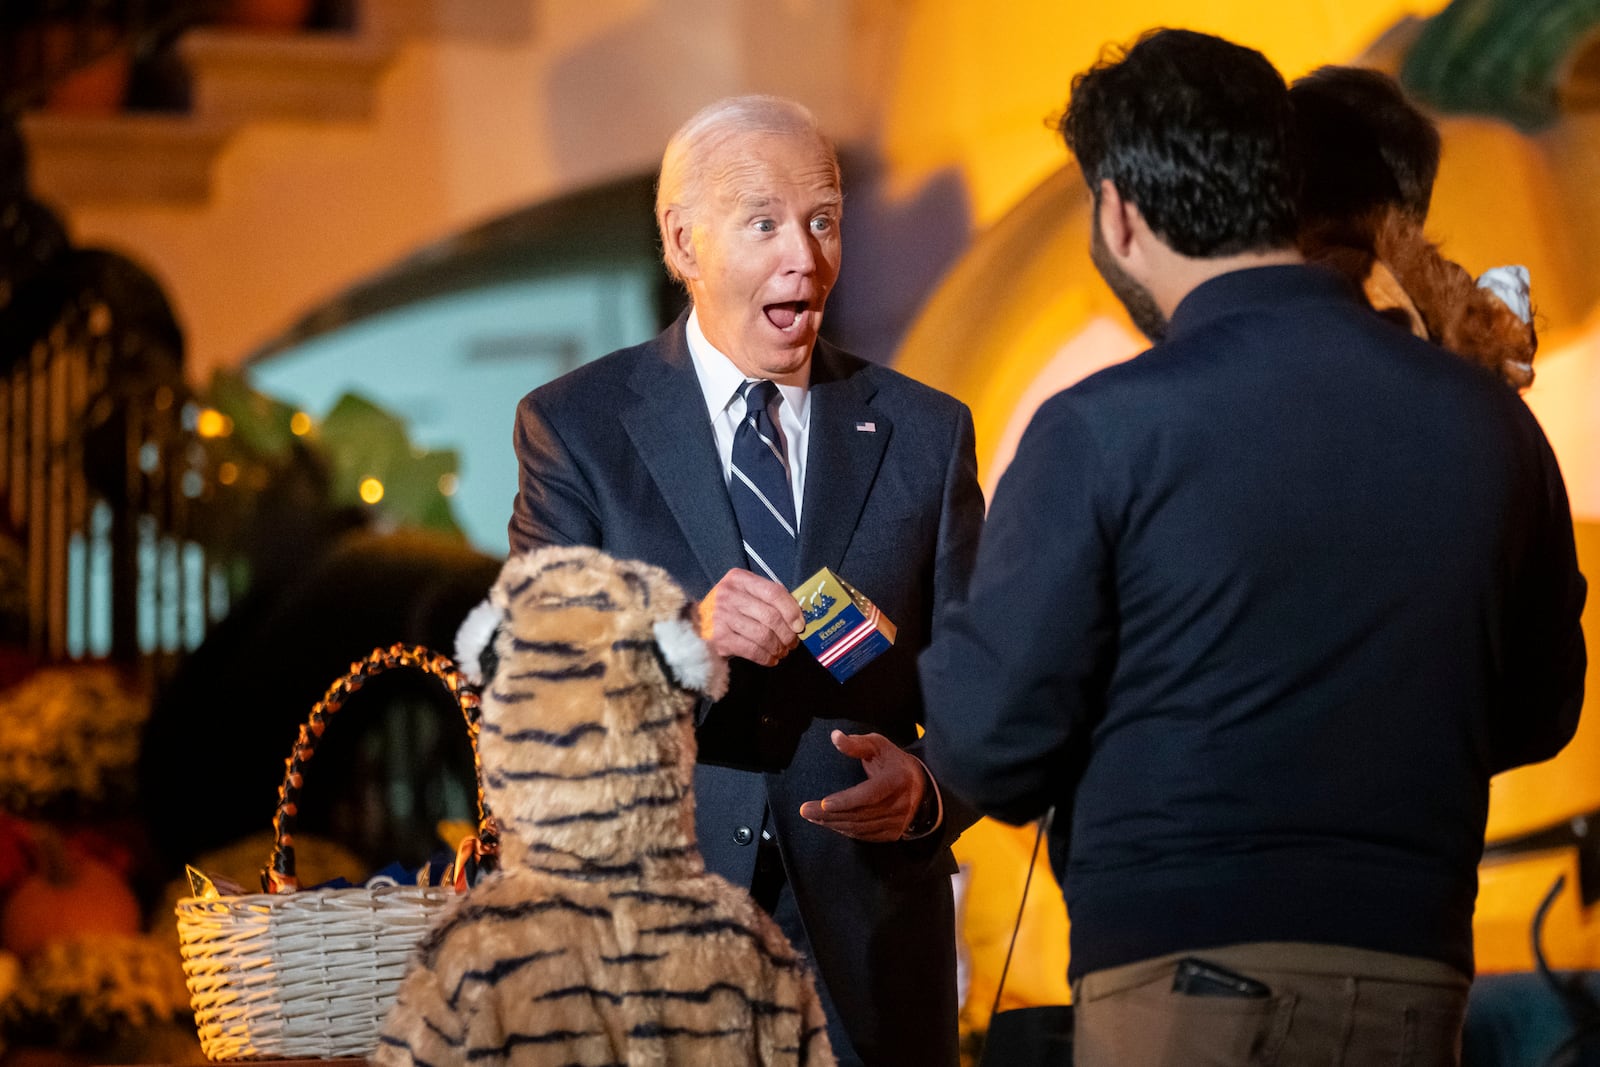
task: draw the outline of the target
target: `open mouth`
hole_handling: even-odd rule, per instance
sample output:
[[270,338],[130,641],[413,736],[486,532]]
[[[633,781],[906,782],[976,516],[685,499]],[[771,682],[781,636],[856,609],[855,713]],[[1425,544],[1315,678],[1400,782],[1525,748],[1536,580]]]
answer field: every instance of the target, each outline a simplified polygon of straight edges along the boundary
[[765,305],[763,309],[765,316],[778,329],[786,331],[793,329],[803,313],[809,308],[809,302],[801,300],[781,302]]

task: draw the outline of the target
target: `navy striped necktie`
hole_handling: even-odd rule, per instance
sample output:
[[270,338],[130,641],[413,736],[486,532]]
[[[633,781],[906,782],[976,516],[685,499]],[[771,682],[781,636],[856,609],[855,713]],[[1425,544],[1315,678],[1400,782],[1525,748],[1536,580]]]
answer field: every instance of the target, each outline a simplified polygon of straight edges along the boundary
[[750,568],[788,588],[793,585],[796,553],[796,527],[793,497],[780,438],[770,414],[771,402],[777,395],[777,386],[767,379],[746,382],[740,389],[747,410],[734,435],[729,490]]

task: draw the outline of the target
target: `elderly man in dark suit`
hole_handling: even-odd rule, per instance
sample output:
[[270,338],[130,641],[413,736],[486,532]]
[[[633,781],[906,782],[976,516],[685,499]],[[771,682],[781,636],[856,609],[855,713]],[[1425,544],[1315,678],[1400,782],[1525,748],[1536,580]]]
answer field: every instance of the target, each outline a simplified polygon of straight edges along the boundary
[[[773,97],[744,97],[713,104],[672,137],[663,160],[656,210],[668,269],[688,287],[693,309],[657,338],[603,358],[527,395],[514,430],[521,478],[509,535],[514,552],[546,544],[588,544],[662,566],[698,598],[701,630],[734,664],[730,695],[702,712],[696,780],[699,843],[710,868],[751,891],[814,963],[840,1063],[950,1065],[957,1063],[954,924],[949,843],[973,817],[940,791],[917,756],[922,705],[914,658],[966,587],[982,516],[970,412],[951,398],[818,340],[824,305],[839,272],[842,198],[835,153],[805,108]],[[841,685],[796,642],[805,622],[790,590],[825,565],[872,599],[899,628],[894,647]]]

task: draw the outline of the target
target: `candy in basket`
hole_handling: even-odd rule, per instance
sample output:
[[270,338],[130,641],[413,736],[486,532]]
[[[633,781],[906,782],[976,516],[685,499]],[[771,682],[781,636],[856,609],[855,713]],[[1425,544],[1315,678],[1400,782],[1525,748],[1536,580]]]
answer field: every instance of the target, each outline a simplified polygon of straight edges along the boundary
[[[273,851],[262,873],[263,892],[238,895],[198,895],[179,900],[176,911],[185,972],[203,1050],[209,1059],[360,1057],[370,1053],[405,971],[409,954],[458,887],[472,881],[474,865],[487,869],[494,863],[497,841],[493,819],[484,801],[481,764],[477,761],[478,696],[449,658],[419,647],[396,646],[373,651],[331,687],[301,728],[279,794]],[[418,669],[442,682],[460,706],[473,748],[478,775],[478,833],[458,854],[455,871],[442,885],[378,885],[301,891],[296,877],[293,836],[302,781],[320,739],[343,704],[371,676],[397,668]]]

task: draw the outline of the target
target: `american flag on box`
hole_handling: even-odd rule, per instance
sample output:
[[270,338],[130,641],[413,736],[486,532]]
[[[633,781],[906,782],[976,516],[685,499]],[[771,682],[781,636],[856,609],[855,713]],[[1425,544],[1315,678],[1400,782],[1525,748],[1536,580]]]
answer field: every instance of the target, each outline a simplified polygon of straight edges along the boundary
[[868,598],[827,568],[823,568],[792,592],[801,607],[807,626],[801,635],[802,642],[837,681],[843,682],[892,645],[897,628]]

